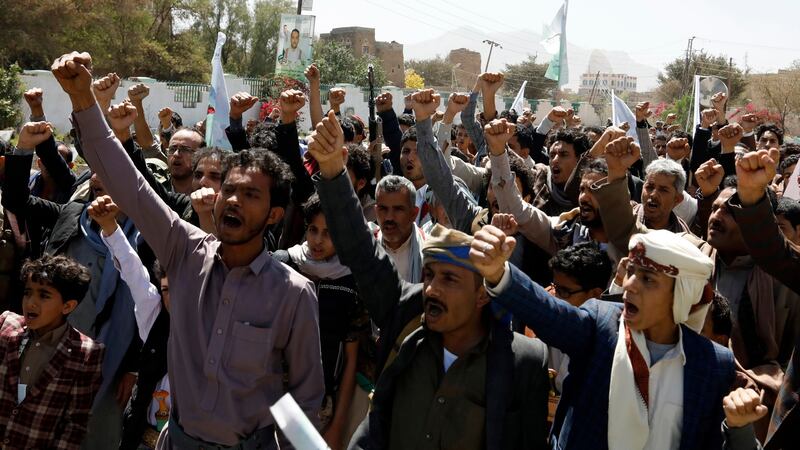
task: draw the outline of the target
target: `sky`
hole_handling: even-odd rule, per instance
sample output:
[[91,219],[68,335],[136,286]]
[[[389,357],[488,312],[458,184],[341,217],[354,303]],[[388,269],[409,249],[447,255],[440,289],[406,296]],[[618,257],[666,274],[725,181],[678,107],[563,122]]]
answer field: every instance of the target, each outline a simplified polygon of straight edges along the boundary
[[[792,0],[675,0],[664,1],[634,0],[598,1],[594,0],[570,0],[567,23],[567,36],[569,43],[583,47],[626,52],[637,62],[661,69],[666,63],[684,56],[688,39],[695,35],[694,50],[702,49],[712,54],[727,54],[739,68],[749,67],[753,73],[774,72],[800,58],[800,1]],[[456,0],[314,0],[311,14],[316,15],[316,34],[338,27],[360,26],[376,28],[376,41],[397,41],[406,45],[424,41],[464,26],[474,27],[501,36],[505,32],[524,30],[541,33],[543,24],[550,22],[563,0],[508,0],[504,1]],[[510,52],[522,61],[527,53],[526,44],[509,38],[497,52]],[[469,49],[480,50],[487,45],[480,43],[488,36],[474,36],[474,44],[464,43]],[[412,59],[416,55],[405,53],[405,59]]]

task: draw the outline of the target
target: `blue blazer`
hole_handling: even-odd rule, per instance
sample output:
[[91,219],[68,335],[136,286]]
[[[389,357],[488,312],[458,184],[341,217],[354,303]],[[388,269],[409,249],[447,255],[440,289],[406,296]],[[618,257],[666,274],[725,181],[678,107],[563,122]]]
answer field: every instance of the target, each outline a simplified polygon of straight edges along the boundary
[[[622,305],[591,299],[578,308],[552,296],[511,264],[511,284],[494,301],[530,327],[543,342],[561,350],[570,357],[569,374],[563,385],[563,392],[551,432],[551,444],[554,449],[608,449],[608,396],[613,355],[617,341]],[[729,393],[735,377],[734,357],[729,349],[719,346],[681,324],[686,363],[684,367],[684,393],[683,416],[680,449],[718,449],[722,447],[721,424],[724,417],[722,398]]]

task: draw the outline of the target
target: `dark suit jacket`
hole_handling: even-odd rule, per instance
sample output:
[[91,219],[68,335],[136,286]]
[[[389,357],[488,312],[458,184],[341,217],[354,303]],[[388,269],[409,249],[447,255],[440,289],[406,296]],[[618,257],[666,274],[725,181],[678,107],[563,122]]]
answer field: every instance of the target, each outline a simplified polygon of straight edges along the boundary
[[[800,248],[787,240],[779,229],[769,201],[765,194],[760,202],[753,206],[743,207],[737,194],[728,199],[728,207],[738,223],[744,240],[751,255],[755,260],[759,267],[794,291],[800,293]],[[776,402],[765,446],[766,449],[794,448],[800,440],[800,407],[797,400],[800,393],[800,338],[795,342],[794,353],[786,370],[784,381]]]
[[[380,338],[383,343],[378,359],[378,368],[383,366],[391,349],[391,345],[409,321],[421,314],[423,309],[423,285],[408,283],[400,279],[391,260],[369,231],[358,200],[345,171],[333,180],[324,180],[316,175],[315,180],[332,239],[341,262],[350,268],[355,278],[362,299],[373,320],[381,330]],[[507,327],[493,323],[487,355],[486,396],[486,449],[516,449],[545,448],[548,384],[546,348],[542,343],[511,332]],[[392,406],[396,380],[409,366],[419,343],[425,341],[428,330],[420,329],[410,335],[401,347],[397,357],[379,376],[370,413],[353,437],[349,447],[355,449],[382,449],[388,446]]]
[[0,317],[0,384],[0,441],[3,449],[79,449],[87,430],[87,426],[94,397],[100,385],[104,349],[102,345],[83,335],[69,325],[52,358],[34,385],[29,386],[27,395],[21,404],[17,404],[17,390],[20,368],[20,347],[25,331],[23,317],[6,311]]
[[[551,438],[554,449],[605,449],[608,445],[608,406],[608,396],[613,355],[617,341],[622,305],[591,299],[578,308],[552,296],[511,265],[511,283],[494,301],[525,322],[544,342],[561,350],[570,357],[569,374],[563,385],[563,392],[555,417]],[[696,449],[700,450],[720,448],[722,440],[719,430],[723,419],[722,398],[728,394],[735,377],[734,360],[731,352],[681,325],[686,362],[684,368],[683,417],[680,450]]]

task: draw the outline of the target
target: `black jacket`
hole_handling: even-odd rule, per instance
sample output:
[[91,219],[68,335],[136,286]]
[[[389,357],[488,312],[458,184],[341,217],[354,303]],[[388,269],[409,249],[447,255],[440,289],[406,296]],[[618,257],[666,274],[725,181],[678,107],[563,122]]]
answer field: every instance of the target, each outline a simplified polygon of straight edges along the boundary
[[[423,312],[423,285],[408,283],[400,279],[391,260],[369,231],[348,176],[344,173],[332,180],[315,179],[331,236],[341,262],[350,268],[355,277],[359,292],[374,322],[381,330],[380,341],[384,343],[379,351],[378,368],[382,367],[391,349],[391,345],[406,325]],[[486,449],[513,449],[546,448],[546,422],[549,385],[546,348],[542,342],[512,333],[507,327],[495,323],[492,327],[487,357],[486,392]],[[392,406],[396,378],[410,366],[417,344],[426,338],[427,330],[421,329],[411,334],[403,344],[395,360],[380,374],[373,399],[372,409],[351,440],[350,449],[382,449],[388,446]]]

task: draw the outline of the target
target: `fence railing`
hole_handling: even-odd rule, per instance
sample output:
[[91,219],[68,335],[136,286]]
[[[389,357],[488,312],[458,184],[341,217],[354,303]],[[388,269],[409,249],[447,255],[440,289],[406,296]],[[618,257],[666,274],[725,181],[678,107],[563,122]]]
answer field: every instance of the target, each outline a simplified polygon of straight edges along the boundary
[[198,103],[202,102],[203,97],[203,93],[209,90],[210,86],[206,84],[174,82],[166,82],[166,85],[175,92],[174,100],[177,102],[182,103],[185,108],[194,108]]

